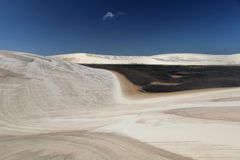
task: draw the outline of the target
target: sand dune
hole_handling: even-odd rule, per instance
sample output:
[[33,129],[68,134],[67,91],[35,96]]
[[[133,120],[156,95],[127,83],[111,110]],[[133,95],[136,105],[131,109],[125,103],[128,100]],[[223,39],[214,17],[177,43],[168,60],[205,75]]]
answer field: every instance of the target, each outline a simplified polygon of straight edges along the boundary
[[206,54],[186,53],[180,53],[162,54],[150,56],[123,56],[101,55],[97,54],[81,53],[76,53],[74,54],[64,54],[52,56],[51,57],[75,63],[88,64],[140,64],[171,65],[240,65],[240,54],[226,55],[210,55]]
[[67,132],[63,133],[59,132],[58,133],[44,134],[32,135],[28,136],[10,137],[0,137],[0,147],[5,149],[0,151],[1,159],[8,160],[13,160],[20,159],[29,160],[50,159],[85,160],[87,159],[92,160],[100,160],[104,159],[115,160],[125,159],[138,160],[147,160],[145,159],[154,160],[158,159],[165,160],[191,160],[188,158],[184,157],[159,149],[153,147],[129,138],[124,137],[106,133],[99,133],[77,132]]
[[[50,59],[46,59],[42,57],[33,56],[29,54],[18,54],[1,52],[0,55],[0,76],[0,84],[1,90],[0,94],[1,120],[1,124],[5,126],[3,130],[11,128],[18,128],[18,131],[28,132],[29,129],[33,132],[37,131],[65,129],[68,130],[72,126],[67,122],[56,121],[52,118],[71,117],[78,116],[79,112],[84,112],[84,110],[91,110],[99,106],[99,108],[108,106],[112,104],[114,99],[114,95],[113,76],[106,71],[93,69],[82,66],[71,64],[61,61],[57,61]],[[51,123],[58,123],[60,127]]]
[[200,107],[196,108],[187,108],[175,109],[164,112],[168,114],[173,114],[186,117],[190,117],[204,119],[216,120],[233,121],[239,122],[240,120],[240,107]]
[[121,75],[108,71],[86,67],[55,59],[26,53],[0,52],[0,160],[8,160],[53,159],[57,160],[64,159],[70,160],[75,159],[91,160],[96,159],[126,159],[133,160],[137,159],[170,160],[183,160],[187,159],[208,160],[240,160],[240,126],[238,113],[240,100],[240,88],[211,89],[198,91],[191,91],[168,94],[161,94],[157,95],[138,92],[134,85]]

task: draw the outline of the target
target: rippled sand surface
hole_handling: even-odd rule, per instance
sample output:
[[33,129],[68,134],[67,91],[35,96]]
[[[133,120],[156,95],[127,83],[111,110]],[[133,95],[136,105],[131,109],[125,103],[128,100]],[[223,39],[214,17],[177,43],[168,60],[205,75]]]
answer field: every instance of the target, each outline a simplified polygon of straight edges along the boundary
[[82,160],[126,160],[186,160],[190,159],[209,160],[240,160],[240,127],[239,118],[240,88],[211,89],[198,91],[193,91],[154,95],[139,93],[136,87],[121,75],[103,70],[90,68],[79,65],[25,53],[0,52],[0,160]]

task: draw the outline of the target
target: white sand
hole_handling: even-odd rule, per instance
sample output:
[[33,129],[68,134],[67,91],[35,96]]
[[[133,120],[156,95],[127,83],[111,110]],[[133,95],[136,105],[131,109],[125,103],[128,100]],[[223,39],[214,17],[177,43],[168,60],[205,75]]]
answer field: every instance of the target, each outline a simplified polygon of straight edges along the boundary
[[237,117],[240,103],[240,88],[211,89],[198,91],[182,92],[171,94],[151,95],[138,93],[134,85],[130,84],[126,79],[108,71],[90,68],[44,57],[23,53],[0,52],[0,160],[26,160],[53,159],[57,160],[64,159],[70,160],[74,159],[95,160],[105,159],[112,160],[124,159],[133,160],[137,159],[170,160],[184,160],[190,158],[202,160],[240,160],[240,123]]
[[185,53],[180,53],[162,54],[150,56],[123,56],[101,55],[97,54],[79,53],[75,53],[73,54],[64,54],[52,56],[51,57],[75,63],[88,64],[150,64],[157,65],[155,64],[170,65],[240,65],[240,54],[224,55],[211,55],[207,54]]
[[[231,99],[231,97],[240,96],[240,88],[234,88],[230,89],[209,90],[198,92],[184,92],[177,95],[173,94],[166,97],[161,97],[157,98],[153,96],[153,98],[133,100],[128,107],[128,112],[121,113],[114,121],[118,123],[113,123],[96,130],[100,132],[105,132],[116,133],[131,137],[163,149],[195,159],[205,160],[230,159],[236,160],[240,158],[240,140],[239,136],[240,132],[240,124],[239,119],[240,115],[239,108],[240,99],[234,99],[234,101],[227,101],[224,99]],[[181,111],[184,110],[184,115]],[[179,115],[181,116],[175,116],[174,114]],[[224,111],[227,114],[223,114]]]

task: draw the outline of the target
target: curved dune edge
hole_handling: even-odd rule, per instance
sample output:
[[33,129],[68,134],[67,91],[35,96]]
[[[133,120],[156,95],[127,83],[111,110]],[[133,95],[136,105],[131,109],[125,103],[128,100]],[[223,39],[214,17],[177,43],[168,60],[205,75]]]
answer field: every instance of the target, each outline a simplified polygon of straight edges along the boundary
[[8,160],[15,160],[19,159],[30,160],[52,159],[61,160],[59,159],[74,160],[76,159],[81,160],[100,160],[104,159],[113,160],[124,160],[122,159],[132,160],[190,160],[189,158],[183,157],[151,146],[126,137],[105,133],[74,132],[68,132],[62,133],[58,132],[58,133],[43,134],[26,136],[12,137],[0,137],[0,151],[1,159]]
[[[120,86],[122,97],[127,99],[128,111],[132,114],[120,117],[118,123],[111,124],[97,130],[100,132],[115,133],[124,135],[152,145],[158,148],[167,150],[173,153],[200,160],[214,160],[225,159],[238,160],[240,157],[239,135],[240,131],[238,118],[240,112],[232,113],[238,110],[239,106],[239,87],[199,89],[199,90],[182,91],[171,93],[145,93],[139,92],[137,87],[132,84],[126,77],[117,73],[113,72],[120,84]],[[183,115],[182,116],[166,113],[167,111],[175,109],[193,108],[188,112],[192,117]],[[213,107],[211,112],[207,113],[207,107],[203,114],[208,114],[200,118],[194,117],[194,113],[198,114],[198,108],[206,107],[206,106]],[[227,116],[223,114],[231,104],[232,109]],[[216,109],[217,116],[214,119],[215,109]]]
[[[229,107],[195,107],[185,108],[166,110],[162,112],[165,114],[171,114],[184,117],[203,119],[210,120],[218,120],[234,122],[240,122],[240,107],[235,106]],[[205,93],[213,91],[223,91],[232,88],[211,88],[194,90],[182,91],[175,92],[169,93],[148,93],[139,91],[138,87],[136,86],[131,82],[123,75],[117,72],[113,72],[116,76],[120,84],[123,96],[129,99],[136,99],[143,98],[141,99],[148,98],[162,98],[172,96],[184,95],[198,93]],[[215,102],[236,101],[240,101],[240,97],[235,97],[231,98],[214,99],[211,101]]]
[[110,72],[86,67],[61,61],[57,61],[50,59],[30,54],[17,54],[9,52],[5,53],[0,52],[0,113],[0,159],[7,160],[44,160],[48,159],[55,160],[60,160],[64,159],[71,160],[79,159],[88,160],[99,160],[103,159],[114,160],[122,159],[135,160],[157,160],[184,160],[188,158],[169,152],[129,138],[113,134],[97,133],[92,133],[91,131],[109,123],[111,119],[105,119],[104,110],[106,113],[110,106],[114,108],[115,103],[113,99],[115,95],[119,90],[115,89],[114,83],[117,83]]
[[144,160],[148,159],[159,160],[171,159],[181,160],[190,158],[201,160],[218,160],[222,159],[239,160],[240,146],[238,142],[239,138],[240,128],[239,124],[222,123],[222,121],[211,122],[198,119],[193,119],[163,113],[167,110],[191,107],[200,107],[207,104],[212,106],[229,105],[238,106],[238,102],[232,103],[232,96],[239,97],[239,89],[224,89],[206,92],[191,92],[187,94],[178,93],[164,94],[165,97],[157,95],[156,97],[146,93],[139,93],[136,88],[126,81],[125,90],[121,86],[121,81],[111,72],[86,67],[78,65],[29,54],[20,55],[10,53],[0,54],[0,90],[0,159],[15,160],[61,160],[82,159],[86,160],[99,159],[115,160],[119,159],[136,160]]
[[[235,88],[237,87],[231,87],[217,88],[213,88],[197,89],[180,91],[170,92],[159,93],[143,92],[140,90],[139,86],[135,85],[122,74],[111,70],[106,70],[113,73],[119,83],[120,87],[120,91],[122,95],[122,97],[128,99],[132,100],[141,99],[158,98],[165,97],[183,95],[191,95],[195,93],[203,93],[220,91],[224,91],[230,89]],[[102,69],[105,70],[107,69]]]
[[[168,110],[167,110],[162,113],[168,114],[172,114],[185,117],[197,118],[201,119],[214,120],[219,120],[236,122],[240,122],[240,107],[233,106],[235,107],[200,107],[184,108]],[[170,93],[148,93],[139,91],[138,87],[136,86],[131,82],[123,75],[119,73],[115,72],[113,72],[116,76],[120,84],[123,96],[129,99],[150,98],[155,98],[159,97],[183,95],[188,94],[201,93],[205,93],[213,91],[223,91],[230,88],[213,88],[183,91],[181,91]],[[239,97],[234,97],[232,98],[226,98],[213,100],[211,101],[216,101],[220,102],[229,101],[240,100]]]
[[[194,118],[210,120],[218,120],[236,122],[240,122],[240,107],[232,106],[234,107],[195,107],[167,110],[162,113],[169,114],[173,114],[178,116]],[[123,75],[117,72],[113,72],[116,76],[120,84],[122,93],[125,98],[130,99],[136,99],[143,98],[143,99],[167,97],[171,96],[175,97],[177,96],[198,93],[206,93],[213,91],[223,91],[232,88],[212,88],[193,90],[182,91],[167,93],[148,93],[139,91],[138,87],[136,86],[131,82]],[[238,100],[236,101],[240,101],[239,97],[232,97],[234,98],[213,99],[212,102],[216,101],[221,102]]]

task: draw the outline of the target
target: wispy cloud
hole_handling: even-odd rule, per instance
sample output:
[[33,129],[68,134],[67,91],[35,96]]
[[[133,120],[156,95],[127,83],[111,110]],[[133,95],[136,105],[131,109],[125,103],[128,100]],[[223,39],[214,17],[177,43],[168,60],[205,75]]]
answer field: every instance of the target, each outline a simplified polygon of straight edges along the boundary
[[107,20],[111,20],[116,18],[120,16],[126,15],[126,13],[124,12],[118,12],[114,13],[109,11],[110,12],[105,13],[102,19],[105,21]]
[[116,15],[111,12],[107,12],[103,17],[104,22],[106,20],[110,20],[114,18],[115,16]]

